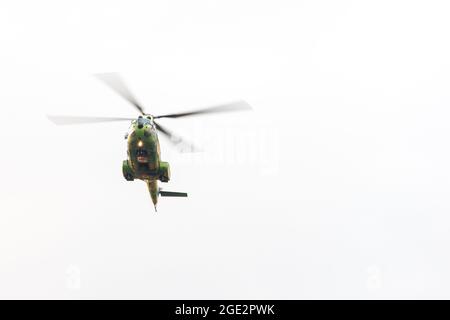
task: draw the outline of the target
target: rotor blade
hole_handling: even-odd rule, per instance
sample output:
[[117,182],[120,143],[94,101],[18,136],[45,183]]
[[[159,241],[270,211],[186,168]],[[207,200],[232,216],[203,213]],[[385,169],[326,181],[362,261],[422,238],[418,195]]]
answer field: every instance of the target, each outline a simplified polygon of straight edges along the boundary
[[225,104],[218,105],[186,112],[177,113],[154,116],[154,118],[175,118],[188,116],[205,114],[214,113],[229,112],[233,111],[252,110],[251,106],[245,101],[241,100],[242,101],[237,101]]
[[186,141],[179,136],[170,131],[166,128],[162,126],[154,121],[157,130],[158,130],[168,138],[172,144],[173,144],[178,148],[180,152],[197,152],[202,151],[199,149],[189,142]]
[[98,123],[107,122],[124,121],[128,121],[135,120],[132,118],[106,117],[90,117],[68,116],[59,116],[47,115],[48,119],[57,125],[70,125],[77,124]]
[[100,80],[130,103],[143,115],[145,114],[143,107],[140,105],[134,96],[128,88],[125,83],[121,77],[118,73],[104,73],[94,75]]

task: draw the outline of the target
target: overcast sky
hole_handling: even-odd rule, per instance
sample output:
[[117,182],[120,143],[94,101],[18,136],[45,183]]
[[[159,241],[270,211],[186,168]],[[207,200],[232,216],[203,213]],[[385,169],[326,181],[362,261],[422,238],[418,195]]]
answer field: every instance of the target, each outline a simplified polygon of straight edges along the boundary
[[[236,299],[367,298],[450,298],[450,167],[449,124],[450,110],[450,4],[446,1],[122,1],[4,1],[0,2],[0,131],[3,170],[0,179],[0,298],[59,298]],[[126,156],[125,135],[129,122],[61,127],[49,123],[45,114],[138,116],[132,107],[93,77],[93,73],[119,71],[149,113],[160,114],[244,99],[254,107],[252,112],[181,119],[165,119],[160,122],[205,149],[203,153],[181,155],[161,137],[162,158],[171,164],[172,180],[162,186],[167,190],[189,192],[189,198],[161,198],[156,215],[144,182],[126,182],[120,168]]]

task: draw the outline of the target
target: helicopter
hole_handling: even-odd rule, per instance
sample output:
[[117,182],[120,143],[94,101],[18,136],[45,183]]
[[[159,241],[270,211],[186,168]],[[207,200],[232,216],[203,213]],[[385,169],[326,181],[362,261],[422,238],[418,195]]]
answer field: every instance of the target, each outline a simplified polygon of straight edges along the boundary
[[138,118],[110,117],[95,117],[52,115],[47,115],[48,119],[57,125],[65,125],[125,121],[132,121],[129,129],[125,136],[127,143],[127,159],[122,162],[122,169],[123,177],[128,181],[141,180],[146,183],[156,213],[158,197],[187,197],[187,193],[181,192],[166,191],[159,187],[158,182],[166,183],[170,181],[170,167],[169,163],[161,160],[161,153],[158,132],[167,137],[169,141],[181,151],[194,152],[199,150],[194,145],[160,124],[154,119],[169,118],[177,118],[194,116],[215,113],[248,110],[252,109],[248,103],[242,100],[229,103],[182,112],[154,115],[147,113],[129,89],[119,74],[115,73],[105,73],[94,75],[102,82],[132,105],[139,113]]

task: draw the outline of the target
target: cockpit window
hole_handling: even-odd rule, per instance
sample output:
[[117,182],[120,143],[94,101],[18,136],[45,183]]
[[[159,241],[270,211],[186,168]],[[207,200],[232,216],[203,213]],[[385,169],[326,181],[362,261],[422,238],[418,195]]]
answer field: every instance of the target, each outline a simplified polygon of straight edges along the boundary
[[147,118],[139,117],[141,118],[138,118],[137,122],[138,128],[141,128],[145,126],[146,125],[151,125],[151,120]]

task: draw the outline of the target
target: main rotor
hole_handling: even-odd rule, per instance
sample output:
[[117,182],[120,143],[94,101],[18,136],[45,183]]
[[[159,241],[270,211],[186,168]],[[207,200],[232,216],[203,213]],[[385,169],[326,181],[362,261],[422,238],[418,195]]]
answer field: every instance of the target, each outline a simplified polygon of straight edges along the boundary
[[[127,86],[119,74],[115,73],[104,73],[95,75],[100,80],[132,105],[139,113],[141,117],[149,117],[155,126],[156,129],[168,138],[173,144],[178,146],[181,144],[187,145],[192,150],[196,149],[193,145],[187,142],[179,136],[157,122],[154,119],[169,118],[176,118],[200,115],[214,113],[218,113],[234,111],[250,110],[251,106],[245,101],[238,101],[184,112],[172,113],[160,115],[153,115],[145,112],[145,110],[128,88]],[[137,119],[135,118],[111,117],[90,117],[68,116],[49,116],[47,117],[54,123],[58,125],[65,125],[89,123],[96,123],[122,121],[132,121]]]

